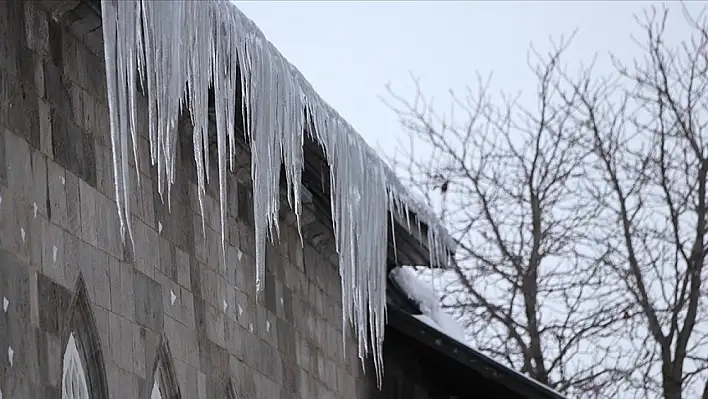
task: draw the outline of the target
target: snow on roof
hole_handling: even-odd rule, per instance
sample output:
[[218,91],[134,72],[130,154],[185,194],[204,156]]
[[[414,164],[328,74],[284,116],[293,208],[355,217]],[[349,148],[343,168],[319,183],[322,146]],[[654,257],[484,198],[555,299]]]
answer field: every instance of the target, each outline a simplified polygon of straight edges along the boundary
[[246,133],[250,141],[254,204],[256,287],[262,290],[265,265],[265,242],[278,234],[280,202],[280,166],[285,165],[289,199],[299,221],[304,131],[308,130],[324,150],[330,169],[332,212],[341,276],[343,317],[356,327],[360,358],[373,351],[379,384],[382,370],[381,349],[384,335],[386,270],[389,211],[399,220],[408,220],[410,210],[416,214],[419,221],[428,225],[427,242],[432,264],[444,264],[455,244],[430,210],[414,199],[386,164],[351,126],[318,95],[297,69],[288,62],[265,37],[258,27],[233,4],[224,0],[157,1],[139,0],[101,0],[101,9],[116,196],[122,238],[134,239],[130,219],[131,179],[129,175],[129,157],[137,158],[137,114],[138,80],[147,93],[151,161],[158,171],[158,192],[170,202],[170,188],[180,168],[175,168],[179,117],[183,107],[188,108],[194,125],[192,134],[200,207],[205,195],[205,183],[209,178],[209,92],[213,88],[215,102],[223,261],[226,262],[227,208],[226,172],[235,164],[237,107],[241,107]]
[[[454,318],[443,310],[438,296],[431,287],[419,279],[411,266],[399,266],[390,271],[390,276],[412,301],[418,305],[421,315],[414,315],[414,317],[448,337],[462,344],[481,356],[485,356],[467,342],[464,331]],[[505,367],[511,374],[561,398],[566,396],[553,389],[529,377],[510,368]]]
[[390,273],[391,277],[413,302],[415,302],[422,314],[415,317],[461,343],[467,345],[464,332],[455,319],[443,310],[438,296],[431,287],[423,283],[416,275],[410,266],[401,266],[393,269]]

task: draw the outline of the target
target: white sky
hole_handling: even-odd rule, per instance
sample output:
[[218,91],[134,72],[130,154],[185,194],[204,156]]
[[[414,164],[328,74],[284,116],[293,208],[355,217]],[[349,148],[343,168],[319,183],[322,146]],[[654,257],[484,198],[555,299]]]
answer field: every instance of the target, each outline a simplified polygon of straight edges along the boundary
[[[426,96],[433,96],[442,112],[449,104],[446,97],[449,89],[464,90],[466,85],[476,83],[475,72],[494,73],[492,89],[514,92],[521,90],[531,98],[537,83],[527,65],[528,47],[533,42],[540,51],[549,50],[549,39],[571,34],[575,28],[579,30],[571,48],[565,55],[564,63],[572,65],[590,61],[599,53],[596,73],[612,72],[607,53],[611,52],[626,61],[643,54],[630,35],[634,34],[643,43],[644,37],[634,18],[650,5],[662,6],[661,2],[621,1],[607,2],[533,1],[463,2],[432,2],[386,1],[354,2],[299,1],[277,2],[236,2],[239,8],[261,28],[269,40],[301,71],[323,98],[333,106],[377,150],[392,154],[399,143],[406,141],[395,115],[379,98],[386,95],[385,84],[390,82],[397,93],[411,99],[414,93],[409,73],[420,77]],[[669,2],[671,13],[666,39],[674,45],[687,37],[688,30],[684,22],[680,2]],[[687,7],[694,13],[700,11],[707,2],[690,2]]]
[[[605,70],[609,68],[606,55],[610,51],[630,59],[639,52],[630,37],[631,33],[640,34],[633,16],[652,3],[660,7],[662,2],[619,1],[609,2],[511,1],[489,2],[421,2],[399,1],[354,2],[300,1],[262,2],[236,2],[239,8],[261,28],[269,40],[301,71],[323,98],[335,108],[377,150],[391,153],[404,136],[393,113],[379,98],[386,95],[385,85],[389,82],[397,93],[409,97],[413,95],[410,73],[420,78],[426,95],[435,97],[437,106],[444,108],[449,104],[445,98],[450,88],[464,89],[465,85],[475,83],[475,70],[486,74],[493,71],[493,88],[498,89],[529,92],[535,88],[535,83],[527,66],[527,49],[532,41],[539,50],[548,49],[549,39],[571,34],[574,29],[580,29],[566,58],[566,62],[590,61],[596,53],[600,53]],[[680,3],[670,2],[673,18],[672,38],[680,37],[683,31]],[[699,11],[704,3],[691,2],[689,8]]]

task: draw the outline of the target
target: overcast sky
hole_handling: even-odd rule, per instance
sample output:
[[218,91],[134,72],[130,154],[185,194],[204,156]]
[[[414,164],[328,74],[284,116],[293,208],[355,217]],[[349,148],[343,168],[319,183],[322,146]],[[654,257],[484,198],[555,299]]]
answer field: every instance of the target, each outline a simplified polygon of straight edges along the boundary
[[[597,52],[605,56],[610,50],[627,58],[637,55],[637,48],[629,34],[640,34],[633,16],[652,4],[662,6],[661,2],[620,1],[606,2],[534,2],[530,1],[516,2],[416,2],[400,1],[352,2],[300,1],[262,2],[236,2],[239,8],[259,25],[269,40],[301,71],[323,98],[342,114],[371,145],[380,151],[392,152],[403,135],[394,114],[379,98],[386,95],[385,85],[390,82],[396,92],[409,97],[413,94],[410,73],[420,78],[427,95],[435,96],[435,104],[446,105],[445,96],[450,88],[461,88],[476,81],[474,72],[493,73],[493,86],[499,89],[529,92],[534,89],[535,83],[527,66],[527,51],[531,41],[538,49],[548,49],[549,40],[579,29],[572,48],[567,54],[566,62],[590,61]],[[679,2],[670,2],[673,18],[672,38],[679,38],[685,30],[681,28],[682,16]],[[606,57],[602,57],[600,67],[609,68]],[[700,10],[700,4],[690,3],[689,8]]]

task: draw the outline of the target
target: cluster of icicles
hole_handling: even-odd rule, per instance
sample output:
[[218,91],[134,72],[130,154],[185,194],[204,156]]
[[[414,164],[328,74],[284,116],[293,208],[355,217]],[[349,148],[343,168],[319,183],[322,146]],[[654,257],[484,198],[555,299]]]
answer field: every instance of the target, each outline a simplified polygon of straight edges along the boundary
[[255,235],[256,286],[259,291],[263,286],[266,239],[277,236],[280,201],[280,166],[285,164],[289,203],[300,220],[300,184],[303,165],[303,135],[306,130],[323,147],[331,172],[331,201],[342,288],[343,323],[351,322],[357,333],[359,356],[364,360],[368,354],[373,354],[378,382],[382,376],[382,346],[385,320],[387,235],[389,222],[415,211],[420,220],[429,224],[428,243],[435,263],[444,261],[449,242],[446,234],[409,195],[385,164],[352,128],[318,96],[306,80],[266,39],[258,28],[228,1],[102,1],[102,12],[111,135],[118,209],[122,236],[134,240],[130,220],[129,157],[134,156],[137,165],[137,126],[136,105],[140,85],[147,94],[151,161],[158,169],[158,191],[170,198],[170,188],[175,180],[175,162],[178,143],[178,119],[182,107],[188,107],[193,125],[193,143],[201,208],[209,175],[208,113],[209,91],[213,86],[215,101],[222,244],[224,259],[227,233],[225,221],[227,198],[226,179],[227,167],[233,171],[237,143],[236,112],[241,107],[246,135],[251,147]]

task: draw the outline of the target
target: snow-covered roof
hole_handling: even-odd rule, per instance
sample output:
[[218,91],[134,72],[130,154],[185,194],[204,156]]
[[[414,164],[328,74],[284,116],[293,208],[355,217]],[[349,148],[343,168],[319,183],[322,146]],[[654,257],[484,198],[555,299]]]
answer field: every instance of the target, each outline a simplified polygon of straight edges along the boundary
[[420,320],[444,333],[448,336],[462,343],[466,344],[466,340],[464,332],[457,322],[453,317],[443,310],[438,296],[431,287],[423,283],[408,266],[395,267],[390,273],[391,277],[413,302],[415,302],[422,315],[415,315]]
[[[481,357],[491,360],[468,343],[463,330],[455,319],[443,310],[438,296],[431,287],[419,279],[411,266],[400,266],[392,269],[389,275],[398,286],[417,306],[421,313],[420,315],[414,315],[415,318],[449,338],[469,349],[477,357]],[[559,399],[566,399],[564,395],[549,387],[531,378],[508,367],[498,364],[509,374],[550,394]]]
[[[235,124],[238,106],[244,118],[245,131],[250,143],[254,206],[256,282],[257,289],[262,289],[265,264],[265,241],[277,234],[280,203],[280,165],[284,163],[291,204],[299,218],[304,131],[308,131],[324,150],[330,170],[332,217],[339,257],[344,317],[355,325],[361,358],[373,350],[379,379],[382,366],[381,350],[385,320],[386,265],[389,211],[399,220],[408,220],[411,211],[416,214],[418,222],[426,224],[427,245],[432,263],[444,264],[455,244],[430,210],[411,195],[384,162],[352,127],[318,95],[298,70],[288,62],[266,38],[259,28],[232,3],[224,0],[155,1],[141,0],[102,0],[101,8],[116,196],[122,236],[133,240],[130,213],[131,180],[129,176],[129,158],[137,158],[137,114],[138,80],[147,91],[151,162],[158,167],[158,192],[169,201],[171,184],[175,181],[178,135],[177,123],[182,107],[188,107],[194,127],[192,135],[200,201],[202,207],[209,160],[209,94],[212,87],[215,101],[222,244],[225,262],[227,229],[225,218],[227,206],[226,174],[234,163],[237,130]],[[421,228],[408,222],[408,229]]]

